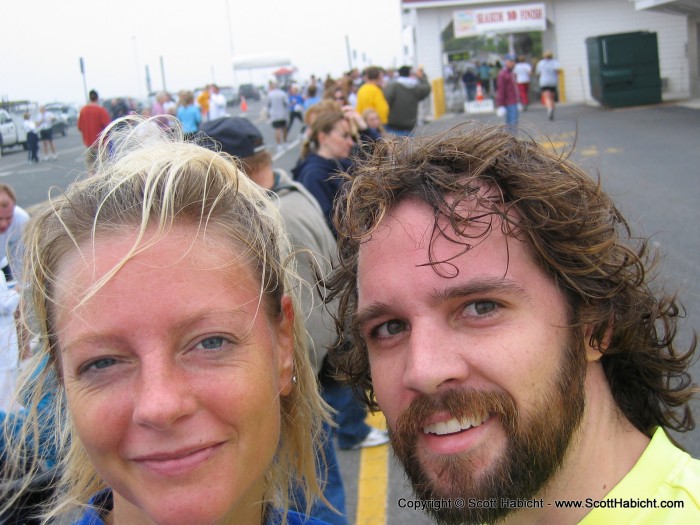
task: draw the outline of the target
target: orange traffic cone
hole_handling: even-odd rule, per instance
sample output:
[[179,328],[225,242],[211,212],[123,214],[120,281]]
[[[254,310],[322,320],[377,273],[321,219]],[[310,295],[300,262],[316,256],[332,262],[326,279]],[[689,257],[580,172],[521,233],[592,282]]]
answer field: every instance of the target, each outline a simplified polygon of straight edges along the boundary
[[483,89],[482,88],[481,83],[477,83],[476,90],[476,101],[483,101],[484,99]]
[[248,106],[245,96],[241,96],[240,109],[240,111],[244,113],[248,111]]

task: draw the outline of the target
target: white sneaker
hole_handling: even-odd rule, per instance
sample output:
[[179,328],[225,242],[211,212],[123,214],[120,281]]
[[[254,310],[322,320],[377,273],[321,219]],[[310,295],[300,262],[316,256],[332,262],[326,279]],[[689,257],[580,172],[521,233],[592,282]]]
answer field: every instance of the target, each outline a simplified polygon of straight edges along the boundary
[[55,154],[54,153],[51,157],[52,160],[56,160],[57,159],[57,155]]
[[373,427],[369,433],[363,441],[350,448],[356,450],[362,448],[368,448],[383,445],[389,442],[389,437],[387,432],[374,428]]

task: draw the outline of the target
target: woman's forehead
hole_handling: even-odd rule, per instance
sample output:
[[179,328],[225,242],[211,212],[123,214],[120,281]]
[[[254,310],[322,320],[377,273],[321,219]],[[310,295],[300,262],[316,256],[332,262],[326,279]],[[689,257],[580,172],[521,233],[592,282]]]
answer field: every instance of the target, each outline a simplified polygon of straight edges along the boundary
[[64,254],[59,260],[56,268],[57,288],[73,286],[77,277],[81,275],[84,282],[89,281],[94,284],[107,282],[110,276],[117,275],[120,268],[128,264],[147,267],[155,265],[164,271],[169,267],[182,263],[191,265],[199,269],[215,271],[227,268],[233,264],[253,270],[250,253],[224,237],[224,235],[211,228],[206,232],[193,225],[175,224],[168,231],[160,233],[149,227],[140,237],[137,228],[118,231],[101,232],[79,244]]

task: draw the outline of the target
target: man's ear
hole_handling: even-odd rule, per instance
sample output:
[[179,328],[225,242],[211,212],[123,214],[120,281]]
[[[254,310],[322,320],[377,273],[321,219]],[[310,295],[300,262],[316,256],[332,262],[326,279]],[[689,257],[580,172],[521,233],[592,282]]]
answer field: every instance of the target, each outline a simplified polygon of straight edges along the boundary
[[600,345],[591,345],[591,338],[594,332],[595,328],[593,324],[586,324],[584,331],[584,343],[586,351],[586,358],[587,362],[599,361],[602,357],[605,350],[609,347],[612,337],[612,325],[608,326],[605,332],[604,336]]

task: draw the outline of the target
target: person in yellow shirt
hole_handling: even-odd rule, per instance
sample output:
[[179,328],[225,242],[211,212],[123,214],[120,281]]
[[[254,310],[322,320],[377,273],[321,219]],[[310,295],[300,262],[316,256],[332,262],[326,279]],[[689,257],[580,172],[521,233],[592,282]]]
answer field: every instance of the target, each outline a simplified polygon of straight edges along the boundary
[[382,124],[387,124],[389,112],[389,105],[382,90],[383,82],[383,70],[374,66],[370,66],[365,71],[365,82],[359,89],[357,93],[357,103],[356,110],[359,114],[363,114],[367,109],[374,109],[378,114]]
[[209,109],[210,87],[208,84],[201,92],[197,97],[196,101],[198,106],[199,106],[203,121],[208,121]]
[[332,354],[338,367],[371,409],[380,408],[385,415],[395,456],[400,460],[421,503],[438,524],[683,525],[700,524],[700,462],[673,444],[666,430],[685,432],[695,428],[689,402],[698,392],[688,370],[697,355],[695,338],[675,338],[684,309],[674,294],[667,294],[654,273],[650,242],[637,236],[600,184],[568,159],[531,139],[517,139],[504,128],[471,123],[437,136],[376,143],[371,156],[359,161],[335,205],[339,260],[328,291],[340,306],[337,316],[342,339]]

